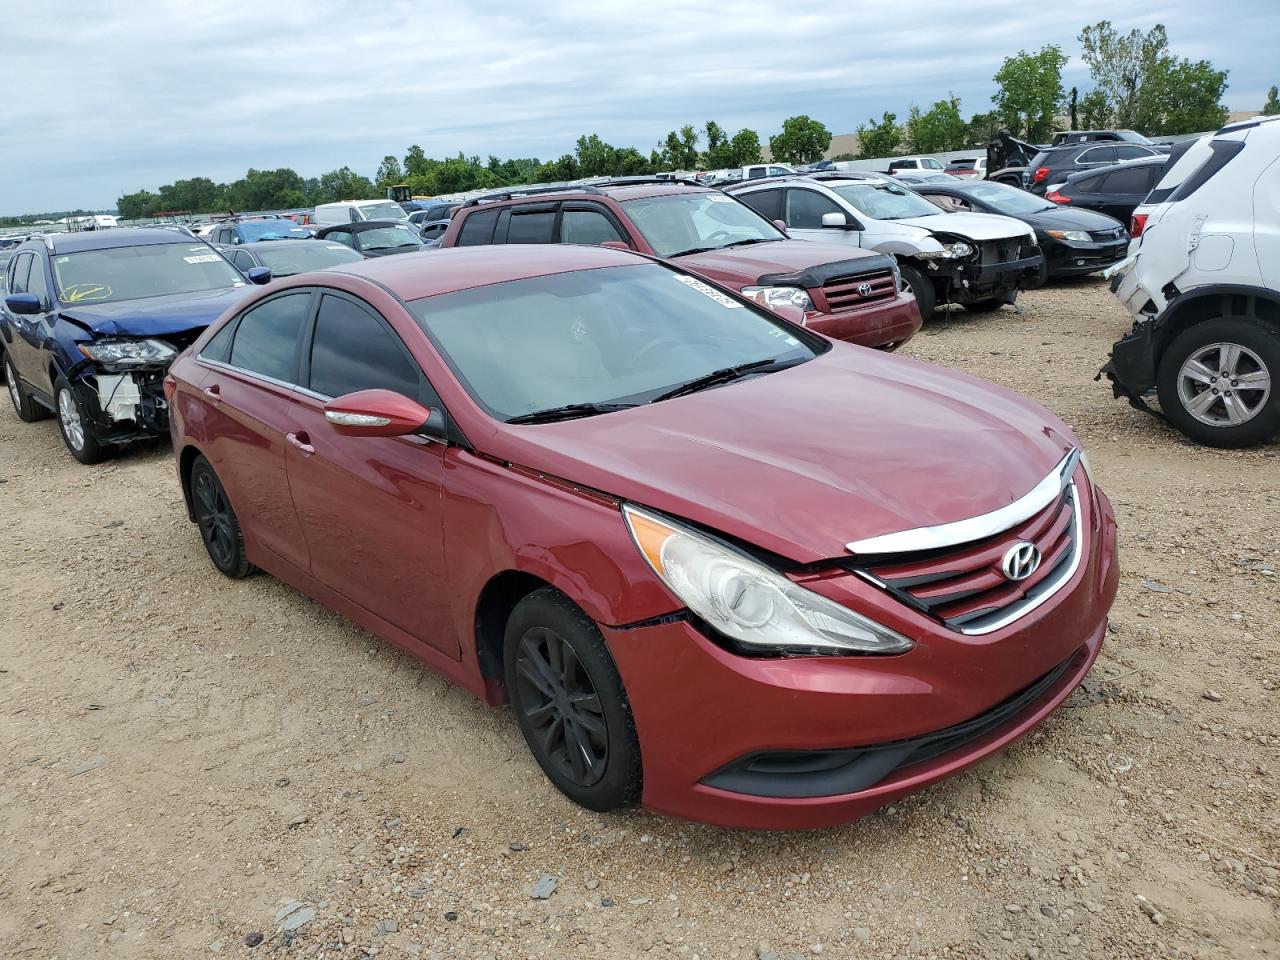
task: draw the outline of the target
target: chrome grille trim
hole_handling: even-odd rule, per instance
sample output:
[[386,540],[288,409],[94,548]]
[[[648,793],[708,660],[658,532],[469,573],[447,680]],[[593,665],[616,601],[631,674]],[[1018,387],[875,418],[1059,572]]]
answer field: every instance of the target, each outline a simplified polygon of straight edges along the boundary
[[961,545],[993,536],[1027,520],[1048,506],[1061,495],[1070,482],[1080,457],[1080,449],[1072,448],[1046,477],[1022,497],[990,513],[950,523],[901,531],[847,543],[846,550],[857,555],[878,555],[932,550]]

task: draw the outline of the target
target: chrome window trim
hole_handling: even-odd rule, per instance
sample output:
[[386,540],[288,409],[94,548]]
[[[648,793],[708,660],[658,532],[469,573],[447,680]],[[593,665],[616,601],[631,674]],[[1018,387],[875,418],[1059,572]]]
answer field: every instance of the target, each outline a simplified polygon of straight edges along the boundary
[[1022,497],[1005,506],[986,514],[946,524],[911,529],[850,542],[845,545],[849,552],[855,554],[887,554],[930,550],[970,543],[1002,532],[1030,518],[1053,502],[1070,483],[1080,456],[1079,448],[1072,448],[1046,477]]
[[959,633],[969,636],[980,636],[997,631],[1035,610],[1054,596],[1072,579],[1078,569],[1084,552],[1083,547],[1085,536],[1082,524],[1082,515],[1080,503],[1080,490],[1072,481],[1069,485],[1072,502],[1074,533],[1072,545],[1073,555],[1065,570],[1050,580],[1043,581],[1032,589],[1039,591],[1036,595],[1016,602],[1005,608],[1002,615],[995,620],[975,628],[960,627]]
[[210,367],[236,373],[254,380],[282,388],[291,391],[300,389],[297,384],[279,380],[266,375],[227,363],[207,358],[198,353],[195,358],[198,363]]

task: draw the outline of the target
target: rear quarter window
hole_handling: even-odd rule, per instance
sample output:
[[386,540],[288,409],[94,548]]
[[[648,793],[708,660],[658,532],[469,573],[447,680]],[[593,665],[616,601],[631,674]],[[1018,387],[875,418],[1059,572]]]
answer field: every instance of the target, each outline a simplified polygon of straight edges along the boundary
[[498,217],[499,210],[487,210],[473,213],[464,219],[459,235],[457,246],[463,246],[492,244],[494,232]]

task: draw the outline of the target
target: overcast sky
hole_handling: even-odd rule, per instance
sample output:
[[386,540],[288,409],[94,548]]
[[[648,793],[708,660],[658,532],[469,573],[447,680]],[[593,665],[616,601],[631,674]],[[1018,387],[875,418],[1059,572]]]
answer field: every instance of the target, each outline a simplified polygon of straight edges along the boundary
[[1152,0],[1137,17],[1112,0],[1040,3],[1029,0],[969,0],[964,4],[820,3],[669,3],[664,0],[477,0],[458,2],[275,0],[255,4],[128,0],[10,2],[4,5],[5,134],[0,140],[0,214],[112,206],[119,194],[199,175],[227,182],[250,168],[291,167],[308,177],[346,164],[371,177],[383,156],[420,143],[427,153],[554,157],[570,151],[578,135],[596,131],[609,142],[649,150],[673,127],[714,119],[727,129],[756,128],[764,143],[787,116],[807,113],[842,134],[889,108],[904,118],[909,103],[927,105],[951,92],[961,98],[964,115],[990,108],[993,75],[1005,55],[1058,42],[1071,57],[1064,79],[1083,88],[1089,80],[1075,38],[1083,25],[1111,16],[1120,29],[1166,24],[1174,52],[1230,70],[1229,109],[1258,109],[1280,70],[1264,47],[1280,25],[1278,0]]

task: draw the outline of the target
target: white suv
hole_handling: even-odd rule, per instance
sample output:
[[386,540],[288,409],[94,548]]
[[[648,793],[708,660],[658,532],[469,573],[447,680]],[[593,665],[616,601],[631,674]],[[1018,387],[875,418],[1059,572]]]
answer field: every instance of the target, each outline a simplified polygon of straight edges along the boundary
[[1198,141],[1178,157],[1138,211],[1141,229],[1128,258],[1110,270],[1111,288],[1137,320],[1131,332],[1113,346],[1110,362],[1103,369],[1118,396],[1127,397],[1134,406],[1149,410],[1143,398],[1155,392],[1164,418],[1192,439],[1211,446],[1236,447],[1258,443],[1280,434],[1280,116],[1236,123]]
[[1045,262],[1032,230],[1023,222],[1003,216],[965,212],[945,213],[925,198],[887,176],[851,172],[815,174],[730,185],[723,189],[772,221],[785,223],[788,235],[800,239],[835,242],[896,256],[904,282],[914,294],[923,319],[928,322],[938,303],[955,303],[977,312],[993,310],[1015,301],[1018,291],[1042,285],[1045,277]]

